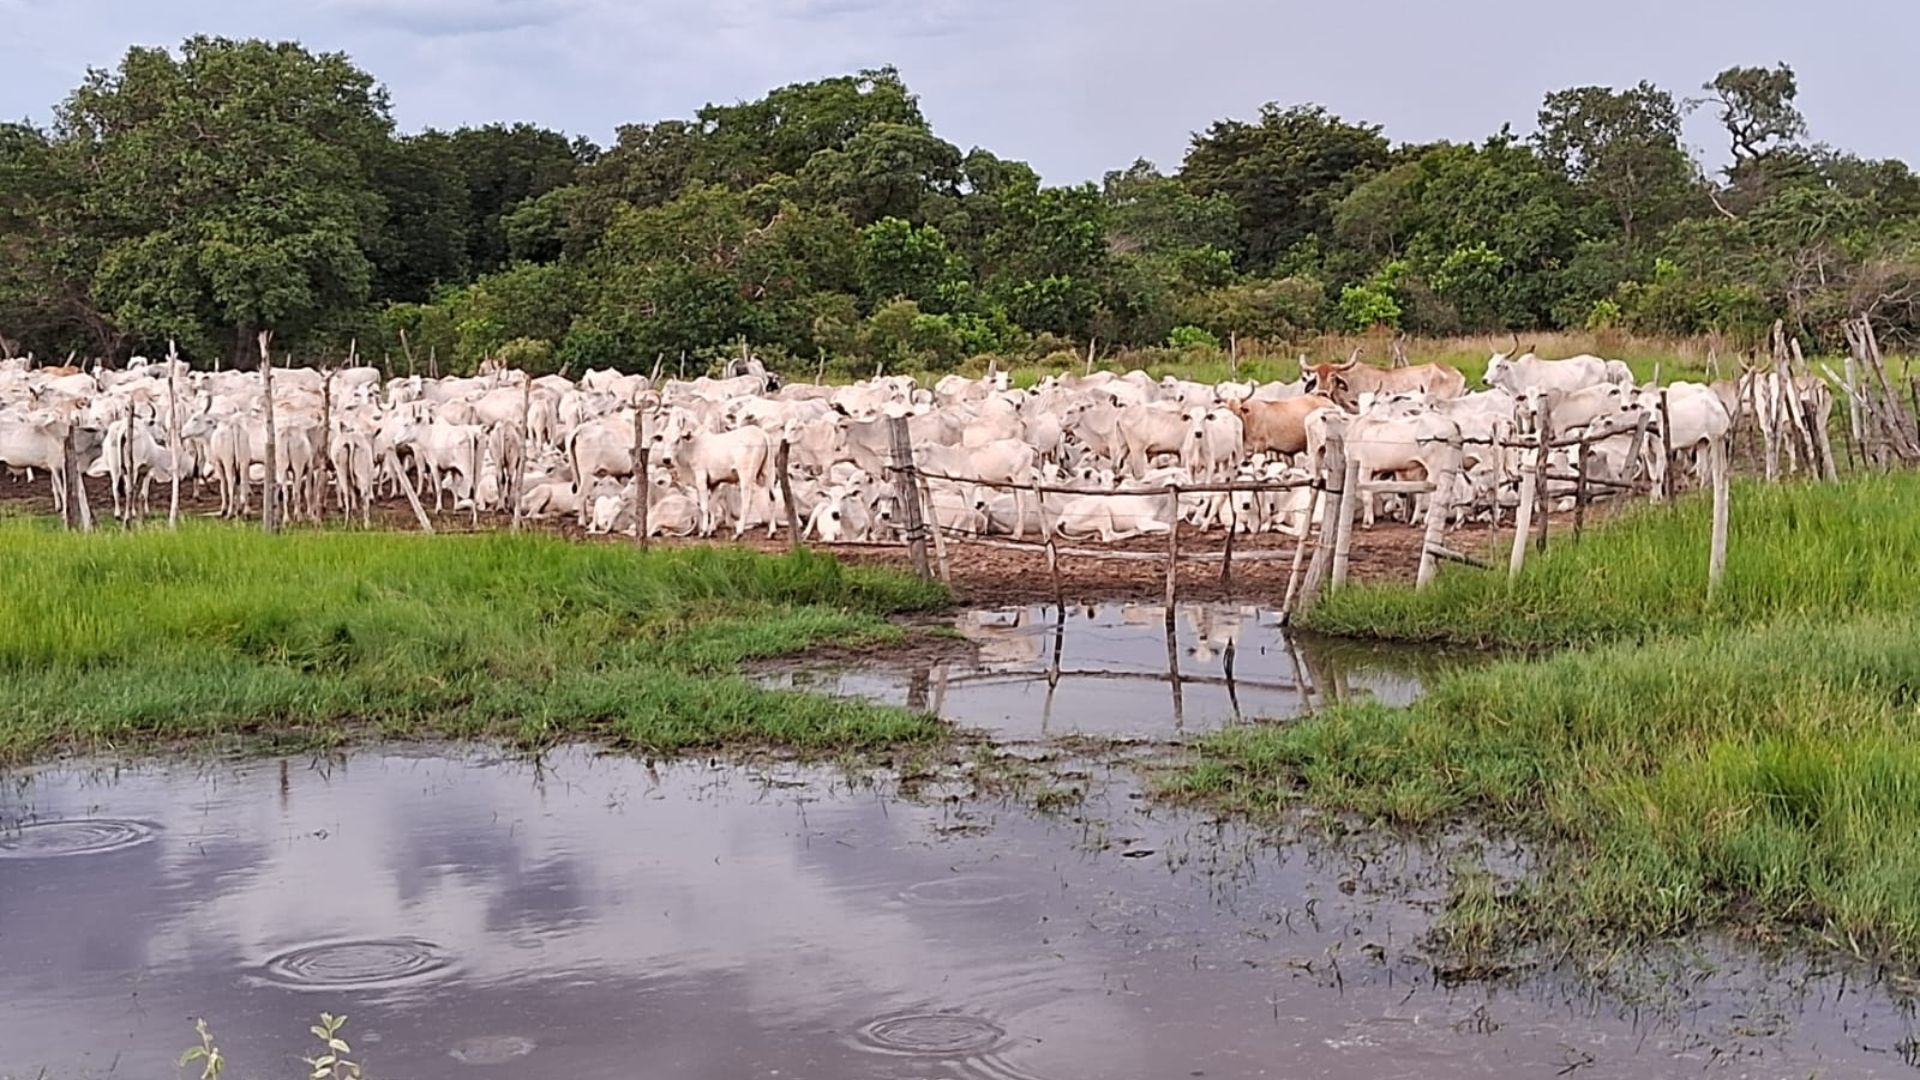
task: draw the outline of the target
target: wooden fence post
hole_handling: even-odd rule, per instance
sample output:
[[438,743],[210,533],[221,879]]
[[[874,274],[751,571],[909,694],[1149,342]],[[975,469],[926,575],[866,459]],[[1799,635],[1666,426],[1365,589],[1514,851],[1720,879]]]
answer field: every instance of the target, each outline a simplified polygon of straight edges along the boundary
[[[265,481],[262,494],[263,530],[269,534],[279,532],[277,453],[277,439],[272,384],[272,369],[270,348],[273,334],[271,330],[262,330],[258,336],[258,342],[265,409]],[[246,483],[244,471],[239,482]]]
[[62,462],[59,483],[64,492],[61,508],[62,523],[65,528],[70,530],[79,527],[78,502],[75,495],[76,481],[78,474],[73,433],[73,416],[69,414],[62,440]]
[[[1539,485],[1535,477],[1529,476],[1527,471],[1529,466],[1523,464],[1518,486],[1519,503],[1516,512],[1514,541],[1509,564],[1509,575],[1510,581],[1518,576],[1523,567],[1528,544],[1531,538],[1532,520],[1539,491]],[[1544,462],[1538,459],[1530,467],[1536,472],[1544,468]]]
[[1639,481],[1638,476],[1646,443],[1647,432],[1652,416],[1645,408],[1637,408],[1634,434],[1627,459],[1628,479],[1637,485]]
[[1280,620],[1283,626],[1288,623],[1300,585],[1309,539],[1313,536],[1317,518],[1321,515],[1324,502],[1323,493],[1316,479],[1292,559],[1282,606]]
[[1170,526],[1168,534],[1167,562],[1165,584],[1165,619],[1170,634],[1173,628],[1177,599],[1178,539],[1180,517],[1179,508],[1179,489],[1177,485],[1168,485],[1167,492],[1170,511]]
[[519,532],[522,524],[526,465],[530,446],[530,406],[532,379],[531,371],[523,371],[523,396],[520,432],[520,448],[512,467],[512,474],[507,478],[508,496],[512,501],[510,512],[512,531]]
[[1239,493],[1230,491],[1226,493],[1228,499],[1229,513],[1228,531],[1223,549],[1220,586],[1224,594],[1229,594],[1232,586],[1232,561],[1236,534],[1238,530],[1238,511],[1237,502],[1234,496]]
[[[1345,487],[1346,463],[1343,433],[1333,433],[1329,437],[1325,450],[1317,532],[1313,528],[1313,522],[1309,520],[1309,530],[1314,533],[1313,548],[1297,599],[1300,608],[1310,608],[1316,600],[1327,575],[1333,548],[1332,538],[1338,527],[1339,509]],[[1284,614],[1289,615],[1293,609],[1291,603]]]
[[1423,590],[1430,586],[1437,575],[1438,551],[1443,543],[1448,511],[1441,503],[1444,496],[1451,493],[1456,470],[1449,464],[1443,467],[1434,479],[1434,490],[1429,499],[1426,525],[1423,536],[1422,549],[1417,571],[1416,588]]
[[930,480],[916,471],[916,478],[921,504],[924,508],[923,519],[931,536],[931,545],[937,576],[943,583],[951,584],[950,566],[947,555],[947,539],[939,523],[930,485]]
[[179,426],[177,392],[177,370],[179,365],[176,345],[170,340],[168,355],[168,375],[170,470],[171,475],[168,524],[170,529],[177,528],[180,488]]
[[[331,383],[334,372],[328,367],[323,376],[323,404],[319,451],[315,472],[310,482],[313,518],[316,524],[324,524],[326,497],[331,478]],[[474,494],[477,502],[478,491],[476,478]]]
[[650,523],[650,469],[649,464],[650,448],[646,440],[645,420],[646,412],[645,402],[636,395],[633,426],[634,450],[630,461],[635,489],[634,507],[635,521],[635,544],[644,551],[649,543]]
[[1540,401],[1537,415],[1539,454],[1535,476],[1537,490],[1535,500],[1535,511],[1539,519],[1538,550],[1545,552],[1548,541],[1548,521],[1551,510],[1551,502],[1549,480],[1551,457],[1552,432],[1551,411],[1548,401],[1543,397]]
[[1730,490],[1728,456],[1724,438],[1713,442],[1710,447],[1710,470],[1712,478],[1712,525],[1709,560],[1708,598],[1711,603],[1716,596],[1725,571],[1727,549]]
[[1359,481],[1359,461],[1350,455],[1346,458],[1339,518],[1336,531],[1330,578],[1330,590],[1337,590],[1345,586],[1348,574],[1351,541],[1358,504],[1363,495]]
[[927,540],[918,491],[907,419],[903,417],[891,417],[888,422],[896,496],[903,532],[908,544],[912,566],[916,574],[925,580],[932,577],[928,559]]
[[1589,496],[1588,481],[1588,442],[1584,433],[1575,448],[1576,470],[1574,537],[1577,541],[1582,536]]
[[[1673,494],[1672,471],[1673,456],[1669,398],[1667,388],[1661,388],[1659,398],[1661,457],[1661,465],[1657,479],[1661,500],[1670,500]],[[1771,448],[1778,444],[1769,441],[1769,479],[1773,478],[1773,467],[1777,463]]]
[[1848,326],[1849,349],[1844,362],[1844,377],[1843,386],[1847,394],[1849,433],[1852,447],[1857,448],[1861,462],[1865,463],[1867,459],[1866,447],[1863,438],[1861,407],[1857,389],[1858,383],[1855,336]]
[[792,548],[797,551],[804,547],[799,514],[792,487],[790,472],[790,440],[782,438],[776,453],[775,468],[785,510],[786,522],[789,529]]

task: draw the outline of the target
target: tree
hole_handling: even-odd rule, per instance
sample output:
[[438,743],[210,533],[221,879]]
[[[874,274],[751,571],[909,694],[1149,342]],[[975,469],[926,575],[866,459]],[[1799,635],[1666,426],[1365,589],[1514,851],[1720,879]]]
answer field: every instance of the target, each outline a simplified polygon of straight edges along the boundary
[[1386,165],[1389,150],[1378,126],[1348,123],[1319,106],[1298,106],[1286,109],[1272,103],[1263,108],[1257,124],[1222,119],[1193,140],[1179,177],[1198,195],[1222,194],[1231,199],[1240,214],[1242,263],[1248,270],[1269,268],[1293,247],[1311,237],[1330,237],[1333,208],[1368,171]]
[[998,191],[992,201],[996,224],[983,243],[979,266],[988,291],[1015,322],[1028,329],[1075,335],[1083,333],[1099,301],[1099,286],[1108,269],[1104,204],[1092,184],[1055,188],[1040,188],[1036,181],[1013,183]]
[[697,177],[708,182],[744,188],[764,181],[777,174],[797,175],[820,150],[844,150],[853,139],[872,124],[893,124],[928,130],[916,101],[894,68],[884,67],[846,76],[790,85],[773,91],[757,101],[707,106],[697,112],[699,131]]
[[1198,196],[1178,180],[1164,175],[1150,162],[1141,158],[1126,170],[1106,173],[1101,190],[1108,209],[1110,246],[1117,251],[1168,254],[1208,248],[1231,252],[1238,244],[1238,216],[1233,201],[1223,193]]
[[940,232],[932,226],[916,227],[903,219],[889,217],[860,230],[857,256],[862,295],[869,306],[876,307],[889,300],[906,298],[940,311],[942,298],[962,277],[962,269]]
[[122,334],[93,297],[92,280],[103,246],[98,223],[84,212],[86,177],[75,155],[65,152],[43,132],[27,124],[0,124],[0,338],[1,352],[62,355],[75,349],[109,357],[119,351]]
[[889,216],[916,222],[924,221],[929,198],[957,196],[962,156],[957,148],[919,125],[879,122],[864,127],[840,149],[823,149],[812,156],[798,176],[814,199],[841,206],[857,225],[865,225]]
[[111,238],[101,256],[94,289],[122,328],[153,344],[177,335],[203,352],[214,349],[224,326],[237,359],[251,347],[255,329],[272,326],[293,342],[333,312],[366,302],[373,272],[367,255],[385,218],[371,173],[391,129],[385,92],[341,54],[313,54],[295,44],[196,37],[186,41],[177,57],[162,49],[132,48],[115,71],[94,71],[59,111],[57,133],[92,179],[85,209]]
[[375,267],[373,298],[380,301],[422,302],[428,299],[437,285],[463,282],[469,276],[468,221],[468,194],[457,153],[448,137],[436,131],[385,143],[373,157],[373,182],[385,205],[385,218],[369,253]]
[[502,225],[507,241],[510,258],[515,261],[552,262],[567,254],[584,255],[591,247],[590,239],[576,229],[585,192],[579,185],[568,185],[524,201],[503,217]]
[[468,203],[466,226],[469,262],[475,274],[489,273],[506,265],[511,255],[503,219],[520,204],[572,182],[580,167],[593,159],[597,151],[585,140],[570,140],[562,133],[526,124],[495,124],[477,128],[462,128],[449,135],[451,151],[463,167]]
[[1696,168],[1680,144],[1681,115],[1671,95],[1644,81],[1623,92],[1592,85],[1548,94],[1538,115],[1537,148],[1581,191],[1608,210],[1629,246],[1645,239],[1687,214],[1699,190]]
[[1806,133],[1805,120],[1794,104],[1797,97],[1797,79],[1792,69],[1783,62],[1772,68],[1734,66],[1723,71],[1703,87],[1717,106],[1719,118],[1728,131],[1735,165],[1765,158]]

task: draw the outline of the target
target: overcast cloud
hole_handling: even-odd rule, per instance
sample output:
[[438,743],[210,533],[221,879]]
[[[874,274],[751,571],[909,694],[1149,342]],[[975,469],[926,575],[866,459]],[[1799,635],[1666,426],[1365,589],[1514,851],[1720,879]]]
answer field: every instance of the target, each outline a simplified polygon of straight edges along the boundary
[[[1345,117],[1380,123],[1394,140],[1478,139],[1509,123],[1526,133],[1545,91],[1584,84],[1624,85],[1645,77],[1684,97],[1728,64],[1790,62],[1801,76],[1801,103],[1816,139],[1872,156],[1920,160],[1920,109],[1915,108],[1905,49],[1920,33],[1920,4],[1858,0],[1614,0],[1602,6],[1517,0],[1444,3],[1386,0],[1351,6],[1293,0],[318,0],[296,4],[201,0],[0,0],[0,115],[43,121],[89,66],[112,66],[130,44],[171,45],[194,33],[298,38],[312,48],[345,51],[387,85],[403,129],[522,119],[608,142],[616,124],[687,115],[704,103],[755,97],[777,85],[891,63],[899,66],[939,134],[956,143],[1030,161],[1053,183],[1094,178],[1141,155],[1176,166],[1191,134],[1221,116],[1251,117],[1265,101],[1322,103]],[[1722,147],[1710,117],[1701,115],[1688,127],[1692,144],[1717,161]]]

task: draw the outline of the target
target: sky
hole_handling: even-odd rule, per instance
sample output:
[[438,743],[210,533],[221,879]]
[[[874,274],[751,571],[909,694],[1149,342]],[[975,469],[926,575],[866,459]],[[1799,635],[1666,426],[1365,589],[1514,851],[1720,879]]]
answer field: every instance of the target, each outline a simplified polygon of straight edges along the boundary
[[[1908,70],[1910,42],[1920,36],[1920,5],[1897,0],[1613,0],[1596,6],[1541,0],[1375,0],[1358,6],[1294,0],[235,0],[0,0],[0,117],[44,122],[89,67],[112,67],[130,45],[173,45],[194,33],[298,39],[314,50],[343,51],[387,85],[402,130],[528,120],[608,144],[617,124],[688,116],[705,102],[752,99],[777,86],[891,63],[898,66],[939,136],[1032,163],[1050,183],[1095,179],[1142,156],[1175,168],[1192,135],[1220,117],[1252,118],[1263,103],[1321,103],[1345,118],[1381,124],[1394,141],[1480,140],[1506,123],[1527,134],[1544,93],[1576,85],[1627,85],[1645,78],[1685,98],[1727,65],[1791,63],[1813,139],[1868,156],[1920,160],[1920,115]],[[1688,122],[1688,142],[1710,165],[1724,160],[1724,139],[1705,108]]]

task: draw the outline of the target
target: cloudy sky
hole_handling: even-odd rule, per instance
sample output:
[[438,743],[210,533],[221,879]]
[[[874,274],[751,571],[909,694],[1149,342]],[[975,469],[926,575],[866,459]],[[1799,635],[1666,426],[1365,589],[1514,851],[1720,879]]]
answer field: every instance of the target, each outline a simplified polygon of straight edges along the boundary
[[[390,86],[397,118],[405,129],[523,119],[608,142],[617,123],[688,115],[703,103],[756,97],[772,86],[889,63],[899,66],[942,137],[1032,162],[1055,183],[1092,178],[1141,156],[1176,165],[1191,133],[1221,116],[1251,116],[1263,102],[1320,102],[1345,116],[1382,123],[1395,140],[1479,139],[1509,120],[1524,133],[1546,90],[1593,83],[1617,85],[1648,78],[1684,96],[1728,64],[1790,62],[1801,75],[1801,102],[1817,139],[1866,154],[1920,160],[1920,123],[1907,50],[1920,31],[1920,5],[1897,0],[1617,0],[1587,6],[1541,0],[1379,0],[1351,6],[1304,0],[300,0],[0,0],[0,117],[44,119],[89,66],[111,66],[129,44],[172,44],[193,33],[296,38],[317,49],[345,51]],[[1721,140],[1704,112],[1688,128],[1692,144],[1717,159]]]

